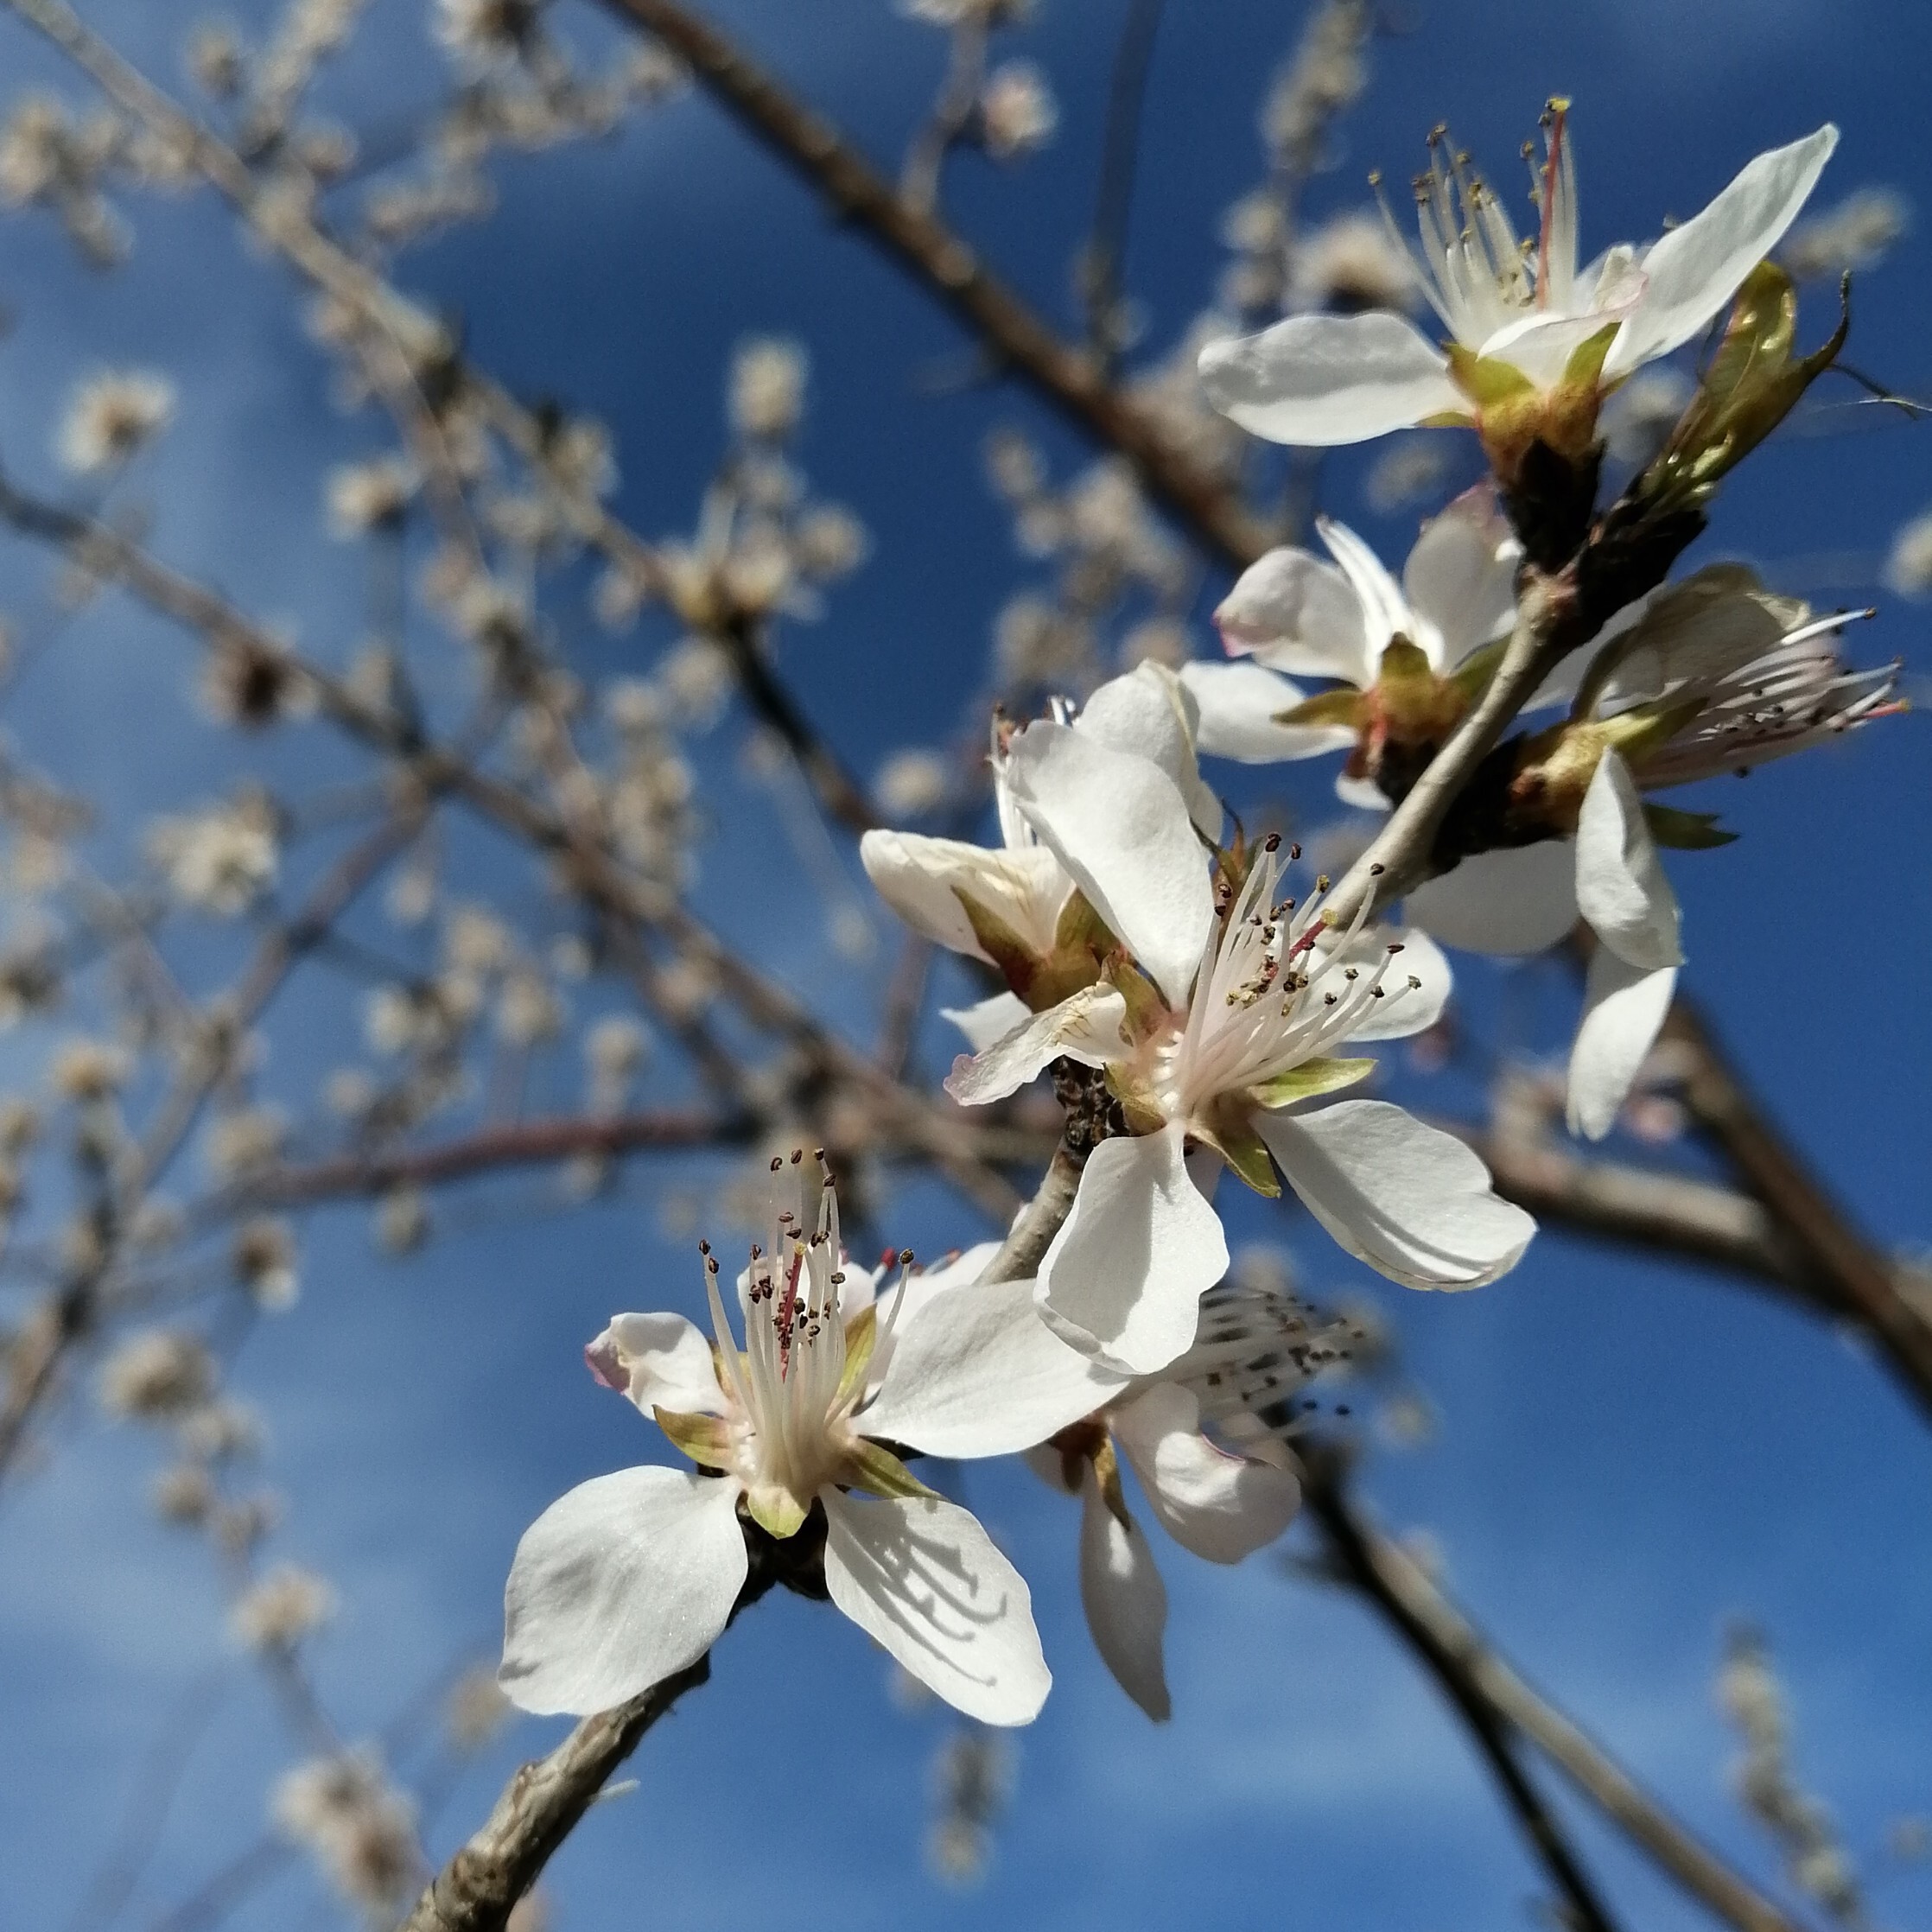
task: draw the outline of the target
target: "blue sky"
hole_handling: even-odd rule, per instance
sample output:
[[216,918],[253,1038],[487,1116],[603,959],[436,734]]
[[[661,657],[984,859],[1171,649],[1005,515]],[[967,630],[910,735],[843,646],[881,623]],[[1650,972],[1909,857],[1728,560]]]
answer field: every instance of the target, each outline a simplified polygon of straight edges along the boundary
[[[557,1860],[547,1886],[569,1932],[648,1922],[1327,1928],[1327,1932],[1471,1932],[1511,1921],[1539,1883],[1450,1720],[1376,1626],[1264,1557],[1233,1572],[1166,1560],[1175,1722],[1150,1728],[1106,1679],[1084,1638],[1074,1587],[1074,1512],[1020,1469],[975,1469],[964,1485],[1032,1581],[1057,1689],[1014,1749],[1015,1798],[981,1886],[954,1893],[925,1875],[920,1843],[943,1714],[895,1707],[876,1656],[822,1607],[768,1600],[720,1649],[714,1682],[645,1743],[637,1790],[597,1810]],[[1303,1223],[1242,1204],[1240,1237],[1284,1240],[1313,1290],[1372,1300],[1395,1326],[1440,1422],[1427,1447],[1376,1457],[1367,1487],[1393,1525],[1427,1528],[1459,1596],[1538,1681],[1756,1872],[1771,1877],[1722,1783],[1730,1751],[1709,1684],[1723,1621],[1747,1613],[1770,1632],[1795,1702],[1799,1770],[1838,1809],[1850,1840],[1872,1852],[1886,1820],[1932,1807],[1932,1443],[1882,1373],[1853,1344],[1731,1283],[1547,1238],[1504,1283],[1457,1299],[1406,1295],[1348,1265]],[[687,527],[718,443],[718,395],[733,342],[791,334],[814,357],[803,461],[872,529],[874,557],[820,625],[792,628],[784,664],[812,715],[856,768],[944,736],[980,685],[990,621],[1025,569],[981,481],[978,445],[995,422],[1036,428],[1066,464],[1080,446],[1006,390],[933,395],[962,346],[951,327],[698,100],[667,107],[619,141],[505,168],[490,226],[412,257],[404,279],[461,320],[480,359],[530,394],[557,391],[615,432],[625,480],[617,507],[646,532]],[[310,1225],[305,1296],[250,1339],[238,1385],[269,1420],[270,1474],[292,1505],[281,1552],[337,1583],[344,1610],[317,1651],[322,1689],[346,1731],[377,1730],[463,1648],[494,1646],[502,1578],[518,1534],[556,1493],[588,1476],[659,1452],[632,1413],[586,1381],[581,1344],[619,1306],[690,1306],[696,1278],[643,1191],[556,1218],[519,1213],[518,1183],[467,1196],[469,1222],[402,1266],[377,1257],[353,1210]],[[1751,154],[1836,118],[1825,200],[1872,181],[1927,200],[1919,136],[1931,29],[1900,0],[1628,0],[1406,10],[1311,208],[1344,207],[1371,165],[1400,177],[1441,118],[1501,176],[1548,93],[1572,92],[1587,250],[1693,212]],[[149,1742],[187,1687],[219,1668],[232,1687],[196,1755],[129,1922],[151,1917],[258,1831],[287,1740],[224,1636],[206,1556],[156,1527],[143,1501],[152,1446],[71,1408],[50,1438],[50,1465],[0,1506],[0,1924],[59,1925],[104,1849]],[[1932,1236],[1926,1144],[1927,763],[1916,719],[1729,786],[1714,800],[1745,837],[1678,865],[1690,979],[1798,1141],[1878,1236],[1903,1246]],[[182,418],[143,480],[156,544],[335,651],[354,630],[363,583],[355,558],[321,537],[315,479],[327,463],[378,446],[378,426],[333,409],[283,276],[202,199],[135,204],[131,262],[105,280],[38,218],[0,228],[0,454],[43,482],[60,399],[103,363],[164,365],[179,381]],[[1149,94],[1129,280],[1163,348],[1202,304],[1217,262],[1214,228],[1255,173],[1259,81],[1293,39],[1300,11],[1226,0],[1168,10]],[[5,721],[33,760],[97,791],[123,822],[220,790],[234,753],[195,721],[186,647],[118,603],[93,612],[29,677]],[[1932,495],[1921,430],[1876,428],[1764,450],[1727,491],[1701,555],[1740,554],[1799,578],[1822,555],[1875,557]],[[1118,0],[1043,0],[1034,56],[1062,96],[1058,142],[1019,179],[969,161],[953,183],[958,219],[1043,308],[1067,321],[1067,268],[1090,194]],[[888,155],[936,74],[939,43],[879,0],[718,9],[810,96]],[[791,887],[792,863],[768,809],[720,756],[705,768],[734,828],[707,853],[697,894],[707,914],[810,990],[829,956],[758,910]],[[1908,391],[1931,386],[1922,319],[1932,283],[1923,242],[1910,241],[1858,291],[1859,365]],[[373,127],[423,97],[421,9],[378,0],[334,111]],[[293,1099],[347,1036],[347,995],[327,982],[300,990],[266,1086]],[[1694,1915],[1585,1820],[1583,1843],[1629,1923],[1670,1932]],[[117,0],[87,10],[171,82],[191,9]],[[436,1824],[443,1851],[556,1726],[530,1723],[467,1775]],[[936,1189],[908,1186],[893,1204],[890,1238],[935,1253],[982,1230]],[[239,1928],[328,1923],[310,1881],[290,1873],[235,1915]],[[1903,1928],[1932,1909],[1932,1878],[1873,1864],[1875,1916]],[[1325,501],[1399,552],[1404,518],[1375,519],[1360,501],[1361,460],[1335,461]],[[1865,641],[1922,676],[1923,611],[1891,601]],[[316,734],[276,745],[277,780],[297,789],[344,768]],[[11,22],[0,24],[8,94],[60,71]],[[578,624],[569,647],[588,677],[641,660]],[[26,551],[0,548],[0,601],[30,603],[41,573]],[[1224,776],[1323,817],[1319,780]],[[478,847],[474,876],[529,904],[531,888]],[[890,954],[851,979],[848,1020],[874,995]],[[1553,1035],[1562,1001],[1553,969],[1533,983]],[[1466,975],[1471,1012],[1486,1021],[1497,987]],[[590,41],[601,23],[580,8],[561,16]]]

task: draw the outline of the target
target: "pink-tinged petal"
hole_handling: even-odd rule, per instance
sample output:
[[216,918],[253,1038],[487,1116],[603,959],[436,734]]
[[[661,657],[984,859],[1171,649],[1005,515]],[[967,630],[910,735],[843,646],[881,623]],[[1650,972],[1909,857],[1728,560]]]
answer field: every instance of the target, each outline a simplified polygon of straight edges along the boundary
[[1069,727],[1045,721],[1030,726],[1013,739],[1006,769],[1014,798],[1043,841],[1058,857],[1111,931],[1120,937],[1175,1007],[1185,1003],[1213,921],[1212,897],[1204,853],[1185,798],[1169,778],[1146,759],[1103,745]]
[[1129,1049],[1122,1031],[1128,1009],[1121,995],[1109,985],[1097,984],[1079,990],[1044,1013],[1028,1015],[1018,1027],[974,1057],[959,1056],[944,1085],[960,1105],[982,1104],[1003,1098],[1028,1084],[1055,1058],[1065,1057],[1094,1067],[1126,1056]]
[[1071,882],[1050,853],[1037,848],[995,849],[957,841],[890,830],[872,830],[861,840],[861,860],[875,888],[911,930],[951,950],[992,963],[978,940],[960,894],[964,893],[1040,953],[1051,951],[1059,914],[1071,890]]
[[1125,1380],[1069,1346],[1048,1328],[1035,1306],[1033,1281],[955,1285],[931,1296],[900,1318],[892,1339],[891,1362],[878,1396],[858,1416],[855,1426],[866,1436],[946,1457],[966,1459],[1014,1453],[1038,1445],[1071,1423],[1093,1413],[1119,1392]]
[[1238,662],[1229,664],[1195,661],[1183,665],[1179,676],[1198,706],[1198,748],[1204,753],[1255,765],[1302,759],[1352,744],[1355,734],[1345,727],[1291,725],[1275,721],[1279,714],[1303,702],[1301,689],[1257,663]]
[[954,1024],[965,1037],[973,1053],[982,1053],[1030,1020],[1031,1011],[1017,995],[1005,991],[963,1008],[941,1008],[941,1016]]
[[1103,1662],[1128,1696],[1154,1722],[1167,1721],[1173,1706],[1164,1673],[1163,1639],[1167,1614],[1167,1596],[1147,1539],[1138,1528],[1122,1525],[1107,1508],[1090,1465],[1084,1478],[1080,1546],[1080,1592],[1095,1645]]
[[1163,665],[1145,662],[1128,673],[1102,684],[1083,707],[1073,724],[1075,731],[1115,749],[1147,759],[1167,776],[1186,801],[1196,828],[1209,840],[1218,836],[1223,813],[1219,796],[1200,778],[1196,754],[1198,713],[1193,699],[1174,671]]
[[1115,1439],[1132,1465],[1157,1518],[1179,1544],[1209,1561],[1235,1563],[1282,1535],[1298,1510],[1300,1493],[1297,1478],[1281,1467],[1226,1452],[1201,1433],[1198,1400],[1192,1391],[1174,1382],[1158,1382],[1113,1412],[1110,1420]]
[[1522,552],[1489,486],[1480,486],[1459,495],[1439,514],[1426,521],[1403,569],[1403,589],[1408,603],[1435,626],[1444,649],[1440,670],[1452,670],[1475,650],[1502,634],[1514,620],[1516,575]]
[[709,1338],[688,1319],[672,1312],[619,1314],[585,1350],[586,1363],[599,1383],[625,1395],[648,1417],[657,1407],[683,1414],[722,1414],[727,1409]]
[[1178,1122],[1154,1134],[1103,1140],[1089,1155],[1072,1210],[1043,1258],[1037,1287],[1040,1308],[1051,1327],[1070,1344],[1113,1370],[1128,1375],[1153,1373],[1171,1363],[1192,1344],[1198,1323],[1198,1299],[1225,1273],[1230,1257],[1218,1216],[1188,1175],[1182,1128]]
[[1624,761],[1614,752],[1605,752],[1587,790],[1579,816],[1576,843],[1576,887],[1579,909],[1606,947],[1631,966],[1649,970],[1682,964],[1679,907],[1643,816],[1641,799]]
[[1271,668],[1290,674],[1337,679],[1359,687],[1373,681],[1362,607],[1345,575],[1335,566],[1300,548],[1285,546],[1270,550],[1243,571],[1214,614],[1225,647],[1230,654],[1253,653]]
[[747,1575],[747,1554],[736,1513],[737,1484],[658,1467],[639,1467],[595,1478],[569,1491],[540,1516],[520,1541],[505,1590],[505,1636],[499,1681],[512,1704],[531,1713],[587,1716],[617,1706],[698,1660],[721,1633]]
[[1838,130],[1829,124],[1803,139],[1756,156],[1698,215],[1665,234],[1646,253],[1641,264],[1648,283],[1640,302],[1623,327],[1606,361],[1605,375],[1618,376],[1690,340],[1721,312],[1751,270],[1775,249],[1810,194],[1837,143]]
[[1572,1132],[1591,1140],[1600,1140],[1610,1132],[1668,1013],[1678,973],[1675,966],[1647,969],[1625,963],[1606,946],[1598,948],[1588,970],[1582,1014],[1568,1064],[1567,1120]]
[[824,1565],[828,1590],[834,1604],[916,1678],[962,1713],[989,1725],[1017,1725],[1033,1721],[1051,1687],[1025,1581],[969,1512],[937,1497],[872,1499],[828,1490],[820,1493],[829,1522]]
[[1467,403],[1448,377],[1446,358],[1404,319],[1389,312],[1372,311],[1350,316],[1311,315],[1292,317],[1254,336],[1210,343],[1201,353],[1199,372],[1204,390],[1212,405],[1250,433],[1276,442],[1306,447],[1329,447],[1363,442],[1447,414],[1468,416]]
[[1531,1216],[1493,1193],[1486,1167],[1465,1143],[1385,1102],[1354,1101],[1331,1104],[1298,1117],[1257,1109],[1252,1120],[1295,1192],[1340,1246],[1394,1281],[1417,1288],[1462,1288],[1492,1281],[1517,1263],[1536,1229]]
[[1578,921],[1575,848],[1569,840],[1548,840],[1530,846],[1490,850],[1463,860],[1449,872],[1411,891],[1404,904],[1405,918],[1450,946],[1489,955],[1519,956],[1540,953],[1566,939]]

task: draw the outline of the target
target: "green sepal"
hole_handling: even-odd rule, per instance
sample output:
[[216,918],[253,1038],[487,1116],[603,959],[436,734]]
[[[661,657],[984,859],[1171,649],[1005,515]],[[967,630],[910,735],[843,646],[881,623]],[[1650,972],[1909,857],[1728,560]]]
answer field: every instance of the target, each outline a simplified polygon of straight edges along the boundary
[[1287,725],[1340,725],[1353,730],[1360,728],[1363,702],[1362,694],[1352,688],[1343,688],[1316,695],[1272,715],[1272,722]]
[[845,1328],[846,1358],[836,1399],[842,1403],[856,1395],[862,1389],[871,1364],[877,1340],[877,1302],[867,1306],[848,1322]]
[[1597,737],[1600,748],[1617,751],[1636,770],[1647,753],[1666,744],[1704,711],[1706,700],[1700,697],[1639,706],[1582,728]]
[[1520,369],[1503,359],[1483,357],[1459,342],[1446,346],[1452,381],[1481,410],[1487,411],[1535,395],[1535,386]]
[[1216,1106],[1211,1121],[1190,1124],[1195,1138],[1220,1155],[1230,1168],[1250,1190],[1267,1198],[1278,1198],[1282,1190],[1268,1149],[1249,1122],[1245,1108],[1223,1103]]
[[1499,668],[1510,640],[1506,637],[1485,645],[1471,653],[1449,676],[1447,681],[1455,687],[1467,702],[1472,702],[1486,690]]
[[1131,1083],[1131,1077],[1121,1065],[1110,1064],[1104,1070],[1104,1078],[1109,1091],[1122,1107],[1129,1131],[1135,1135],[1147,1135],[1160,1132],[1167,1123],[1164,1112],[1146,1097],[1141,1090]]
[[731,1455],[728,1427],[722,1418],[710,1414],[676,1412],[653,1407],[653,1417],[671,1443],[699,1466],[723,1471],[730,1467]]
[[895,1454],[877,1443],[862,1438],[847,1456],[841,1480],[850,1486],[886,1499],[932,1497],[937,1493],[923,1484]]
[[1567,359],[1559,386],[1585,388],[1593,393],[1600,387],[1604,364],[1622,323],[1614,320],[1581,342]]
[[966,915],[980,946],[1018,991],[1020,979],[1030,978],[1039,965],[1038,956],[1001,917],[956,885],[951,888]]
[[1643,807],[1643,816],[1655,843],[1666,848],[1690,850],[1714,848],[1734,842],[1739,835],[1723,829],[1718,823],[1719,815],[1693,812],[1646,801]]
[[1386,686],[1414,688],[1434,687],[1435,675],[1426,651],[1405,637],[1397,635],[1384,647],[1379,662],[1378,682]]
[[1297,1102],[1340,1090],[1360,1083],[1374,1072],[1379,1063],[1373,1058],[1320,1058],[1310,1060],[1249,1090],[1250,1097],[1255,1104],[1273,1111]]
[[776,1540],[784,1541],[797,1534],[809,1515],[810,1501],[801,1503],[789,1490],[776,1484],[763,1484],[747,1489],[744,1505],[753,1521]]
[[1128,1039],[1138,1042],[1150,1038],[1166,1020],[1168,1009],[1164,997],[1147,975],[1121,955],[1108,963],[1100,976],[1121,995],[1127,1008],[1124,1031]]

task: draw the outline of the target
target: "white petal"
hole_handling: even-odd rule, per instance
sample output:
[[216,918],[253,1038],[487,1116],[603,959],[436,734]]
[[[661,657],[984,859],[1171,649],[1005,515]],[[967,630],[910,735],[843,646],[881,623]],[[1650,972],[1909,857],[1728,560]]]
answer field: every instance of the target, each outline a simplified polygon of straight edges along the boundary
[[[1350,1044],[1408,1038],[1427,1029],[1439,1020],[1452,991],[1453,975],[1448,961],[1430,935],[1412,925],[1401,928],[1377,927],[1359,936],[1349,956],[1361,960],[1365,969],[1388,962],[1382,980],[1383,997],[1374,1004],[1366,1020],[1348,1035]],[[1398,944],[1402,950],[1390,957],[1388,948]],[[1409,986],[1411,978],[1422,982],[1419,987]]]
[[1507,521],[1497,508],[1493,489],[1480,486],[1459,496],[1439,514],[1426,522],[1403,569],[1403,588],[1408,602],[1435,626],[1443,643],[1444,660],[1439,670],[1452,670],[1476,649],[1497,638],[1514,620],[1516,572],[1522,554]]
[[1282,547],[1269,550],[1242,573],[1214,615],[1229,652],[1255,652],[1272,668],[1293,674],[1338,679],[1361,687],[1373,681],[1361,605],[1344,572],[1300,547]]
[[1072,728],[1102,744],[1147,759],[1166,774],[1186,801],[1196,826],[1210,840],[1218,836],[1223,814],[1219,797],[1200,777],[1196,755],[1198,715],[1194,700],[1173,670],[1150,661],[1098,687],[1083,707]]
[[1404,905],[1405,918],[1450,946],[1490,955],[1527,956],[1541,952],[1565,939],[1578,920],[1575,849],[1569,840],[1550,840],[1524,847],[1489,850],[1462,860],[1452,870],[1411,891]]
[[1350,316],[1311,315],[1292,317],[1252,337],[1211,342],[1201,353],[1199,370],[1203,388],[1212,405],[1252,434],[1277,442],[1307,447],[1337,446],[1365,441],[1450,412],[1467,417],[1468,404],[1447,377],[1447,359],[1400,315],[1372,311]]
[[1838,130],[1828,124],[1808,137],[1755,157],[1700,213],[1660,238],[1642,259],[1648,284],[1637,308],[1624,323],[1606,364],[1606,375],[1620,375],[1689,340],[1721,311],[1753,268],[1770,253],[1804,205],[1838,142]]
[[1650,969],[1682,963],[1678,906],[1643,814],[1641,799],[1626,766],[1616,753],[1606,751],[1600,759],[1581,807],[1576,842],[1576,891],[1579,911],[1607,947],[1630,965]]
[[1068,1345],[1049,1329],[1039,1312],[1032,1279],[953,1287],[925,1300],[900,1320],[893,1338],[891,1363],[878,1397],[860,1414],[855,1425],[865,1436],[943,1456],[964,1459],[1012,1453],[1039,1445],[1068,1424],[1091,1414],[1120,1392],[1125,1380]]
[[1127,1012],[1124,998],[1111,986],[1097,984],[1079,990],[1044,1013],[1027,1015],[1020,1025],[974,1057],[958,1056],[944,1085],[960,1105],[983,1104],[1007,1096],[1029,1083],[1056,1058],[1067,1057],[1093,1067],[1125,1056],[1129,1049],[1122,1031]]
[[1649,969],[1630,965],[1604,945],[1592,956],[1586,981],[1584,1006],[1569,1062],[1567,1118],[1572,1132],[1594,1141],[1609,1133],[1668,1012],[1678,970],[1674,966]]
[[1466,1287],[1493,1281],[1516,1264],[1536,1229],[1532,1217],[1491,1192],[1489,1173],[1479,1158],[1460,1140],[1418,1121],[1400,1107],[1377,1101],[1352,1101],[1328,1105],[1299,1117],[1259,1110],[1251,1118],[1287,1179],[1318,1221],[1344,1249],[1404,1286],[1432,1288]]
[[1100,1656],[1123,1690],[1155,1722],[1166,1722],[1173,1707],[1164,1674],[1163,1638],[1167,1613],[1166,1593],[1144,1533],[1122,1525],[1106,1507],[1090,1464],[1084,1478],[1080,1546],[1080,1587],[1089,1626]]
[[1300,688],[1257,663],[1192,661],[1182,667],[1179,676],[1198,705],[1200,751],[1254,765],[1305,758],[1353,744],[1355,734],[1346,727],[1291,725],[1275,722],[1276,715],[1303,702]]
[[1004,991],[963,1008],[941,1008],[941,1015],[959,1028],[974,1053],[982,1052],[1015,1029],[1027,1023],[1032,1012],[1016,995]]
[[1294,1476],[1284,1469],[1226,1452],[1208,1440],[1200,1431],[1198,1401],[1193,1392],[1174,1382],[1158,1382],[1115,1410],[1109,1420],[1115,1438],[1131,1462],[1157,1517],[1176,1541],[1197,1555],[1218,1563],[1235,1563],[1282,1535],[1300,1507],[1300,1487]]
[[1365,656],[1371,683],[1379,677],[1381,653],[1396,635],[1402,635],[1427,650],[1430,641],[1416,634],[1420,627],[1401,589],[1370,546],[1349,527],[1331,518],[1317,517],[1316,529],[1350,582],[1363,614]]
[[1033,724],[1013,739],[1007,770],[1014,797],[1042,839],[1058,855],[1109,929],[1123,941],[1175,1007],[1185,1003],[1213,920],[1212,898],[1204,855],[1185,801],[1167,775],[1141,758],[1109,747],[1064,726],[1047,721]]
[[1335,794],[1340,802],[1359,810],[1386,814],[1393,809],[1391,802],[1373,780],[1368,778],[1350,776],[1344,768],[1337,773],[1334,786]]
[[1548,388],[1560,381],[1573,353],[1594,335],[1617,323],[1636,298],[1636,289],[1632,287],[1621,309],[1569,315],[1531,315],[1505,326],[1483,342],[1480,355],[1513,365],[1538,387]]
[[588,1715],[615,1706],[697,1660],[721,1635],[747,1575],[746,1544],[735,1514],[737,1484],[648,1465],[594,1478],[565,1494],[526,1531],[518,1548],[505,1591],[505,1637],[499,1681],[513,1705],[533,1713]]
[[656,1407],[683,1414],[722,1414],[726,1408],[709,1339],[688,1319],[673,1312],[619,1314],[585,1350],[586,1363],[599,1382],[624,1393],[648,1417]]
[[962,891],[998,918],[1037,952],[1051,950],[1058,915],[1071,890],[1071,882],[1050,853],[1037,848],[992,849],[954,840],[875,829],[861,838],[861,860],[875,888],[909,927],[948,950],[992,963],[980,944],[958,893]]
[[1155,1134],[1105,1139],[1089,1155],[1071,1211],[1042,1260],[1037,1292],[1043,1314],[1063,1338],[1113,1370],[1128,1374],[1153,1373],[1167,1365],[1191,1346],[1198,1324],[1198,1298],[1225,1273],[1230,1257],[1218,1217],[1188,1175],[1184,1153],[1184,1129],[1176,1122]]
[[827,1490],[820,1493],[829,1522],[824,1575],[832,1601],[915,1677],[966,1715],[995,1726],[1026,1724],[1036,1717],[1051,1686],[1025,1582],[969,1512],[937,1497],[873,1499]]

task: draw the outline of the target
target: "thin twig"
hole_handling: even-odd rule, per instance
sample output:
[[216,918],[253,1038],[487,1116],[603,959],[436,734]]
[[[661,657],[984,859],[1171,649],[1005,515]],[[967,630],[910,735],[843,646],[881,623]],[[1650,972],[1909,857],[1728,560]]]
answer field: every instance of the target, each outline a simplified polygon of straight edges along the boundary
[[1493,1719],[1513,1727],[1545,1753],[1584,1797],[1600,1809],[1690,1895],[1739,1932],[1802,1932],[1796,1922],[1711,1851],[1567,1716],[1527,1685],[1400,1546],[1370,1526],[1344,1491],[1336,1475],[1315,1459],[1307,1495],[1350,1581],[1437,1674],[1452,1673],[1467,1700],[1486,1706]]

